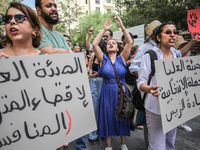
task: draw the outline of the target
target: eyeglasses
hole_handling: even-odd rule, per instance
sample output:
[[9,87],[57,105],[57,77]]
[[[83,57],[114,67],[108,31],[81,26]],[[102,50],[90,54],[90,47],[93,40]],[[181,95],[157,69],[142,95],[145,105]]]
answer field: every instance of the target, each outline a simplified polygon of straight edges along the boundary
[[71,40],[66,40],[66,41],[71,43],[73,41]]
[[110,36],[106,35],[103,35],[103,39],[104,37],[108,38]]
[[[24,20],[26,16],[27,15],[17,14],[15,16],[14,14],[15,21],[19,23],[22,23]],[[6,25],[7,24],[10,23],[11,19],[12,21],[13,15],[6,15],[2,17],[3,23],[4,21]]]
[[166,30],[164,33],[168,35],[171,35],[173,31],[174,36],[175,35],[179,35],[180,33],[180,31],[178,30]]

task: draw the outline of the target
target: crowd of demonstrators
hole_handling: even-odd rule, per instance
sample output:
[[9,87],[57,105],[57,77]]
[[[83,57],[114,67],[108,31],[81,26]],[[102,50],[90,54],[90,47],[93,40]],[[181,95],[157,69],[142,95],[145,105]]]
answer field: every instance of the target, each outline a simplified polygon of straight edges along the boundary
[[[156,83],[155,77],[152,78],[150,85],[147,86],[148,76],[151,71],[149,54],[144,53],[152,48],[157,54],[158,59],[164,59],[182,57],[186,55],[196,42],[200,40],[192,40],[189,42],[185,41],[182,36],[178,36],[179,33],[174,24],[170,22],[164,23],[155,20],[148,25],[145,29],[148,36],[142,46],[133,45],[134,41],[138,36],[131,33],[126,30],[120,17],[116,16],[119,26],[122,30],[123,34],[122,38],[113,39],[113,33],[110,29],[110,19],[106,20],[104,27],[95,38],[92,45],[90,42],[91,36],[94,32],[93,28],[88,29],[88,37],[86,43],[86,50],[76,45],[73,50],[71,45],[72,39],[67,35],[63,35],[53,29],[53,26],[58,23],[59,17],[57,7],[55,0],[35,0],[35,5],[37,14],[29,7],[23,4],[16,2],[11,2],[5,14],[2,18],[5,23],[6,34],[3,34],[1,41],[2,46],[0,50],[0,57],[37,55],[63,53],[76,53],[83,52],[84,54],[88,75],[90,78],[90,87],[97,126],[97,131],[90,132],[88,136],[88,141],[93,144],[100,138],[106,138],[107,145],[106,150],[112,150],[112,136],[121,136],[121,150],[128,150],[126,143],[126,136],[130,136],[130,130],[134,130],[133,126],[121,120],[116,116],[115,111],[117,107],[118,97],[118,86],[114,70],[112,67],[113,64],[121,82],[125,84],[126,94],[131,96],[132,91],[134,86],[138,86],[141,91],[148,93],[145,102],[145,112],[148,126],[144,125],[144,136],[146,149],[174,149],[174,145],[176,136],[176,128],[170,131],[163,135],[158,97],[160,93],[157,89],[159,87]],[[86,150],[85,136],[76,139],[76,146],[78,150]],[[186,123],[178,126],[186,131],[193,131]],[[192,55],[200,55],[200,48],[190,53]],[[58,149],[68,150],[67,144]],[[134,114],[141,114],[139,111]],[[141,127],[136,125],[140,129]],[[137,77],[138,79],[136,84]]]
[[[130,136],[130,125],[125,123],[124,121],[118,120],[117,120],[115,115],[115,111],[117,107],[118,95],[118,87],[115,74],[111,64],[113,64],[121,82],[125,84],[126,64],[126,60],[128,59],[131,49],[132,45],[132,41],[130,36],[128,32],[124,26],[119,16],[115,16],[118,20],[118,24],[125,36],[127,40],[127,43],[123,50],[119,55],[119,50],[118,45],[116,41],[112,39],[107,41],[107,54],[103,53],[98,45],[101,40],[102,36],[108,31],[110,27],[109,23],[111,22],[108,18],[106,21],[104,27],[99,33],[94,40],[92,46],[93,44],[93,49],[96,56],[100,63],[100,67],[98,71],[98,72],[103,78],[103,83],[101,92],[99,105],[98,122],[98,128],[97,132],[100,137],[106,137],[107,145],[106,150],[112,150],[111,142],[112,136],[120,136],[121,138],[121,148],[122,150],[126,150],[128,149],[126,145],[126,136]],[[130,95],[129,94],[127,87],[126,88],[126,94]]]

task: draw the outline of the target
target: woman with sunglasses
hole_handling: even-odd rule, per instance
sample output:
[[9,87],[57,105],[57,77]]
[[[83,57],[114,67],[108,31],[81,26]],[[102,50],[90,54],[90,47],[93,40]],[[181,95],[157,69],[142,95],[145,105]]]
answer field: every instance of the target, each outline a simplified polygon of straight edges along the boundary
[[[109,24],[111,20],[107,19],[104,25],[104,27],[96,37],[93,42],[93,49],[96,56],[99,61],[100,65],[98,72],[103,78],[103,83],[100,98],[99,104],[98,123],[98,129],[97,133],[101,137],[99,138],[106,137],[107,145],[106,150],[112,150],[111,143],[112,136],[120,136],[121,138],[121,149],[124,150],[128,150],[127,146],[126,145],[126,136],[130,136],[130,125],[121,120],[118,119],[115,113],[117,107],[118,99],[118,86],[114,70],[112,66],[112,64],[113,64],[118,75],[120,82],[121,82],[125,85],[126,65],[126,61],[128,58],[131,50],[132,44],[132,40],[128,32],[125,28],[122,22],[120,17],[116,15],[117,21],[118,19],[118,24],[125,36],[127,40],[127,43],[123,50],[119,55],[119,50],[117,42],[113,39],[107,41],[107,54],[103,53],[98,45],[101,40],[101,39],[105,32],[109,30],[110,26]],[[127,87],[126,88],[126,94],[129,95],[129,93]]]
[[6,15],[2,17],[3,22],[5,23],[6,35],[5,39],[3,41],[2,39],[2,44],[9,44],[10,46],[0,50],[0,57],[19,56],[36,55],[43,54],[37,48],[40,44],[41,38],[41,34],[40,29],[41,31],[41,26],[38,17],[34,11],[29,7],[21,3],[17,2],[11,2],[6,12]]
[[[174,150],[175,147],[175,143],[176,135],[177,128],[172,129],[172,130],[165,134],[163,134],[161,119],[160,109],[158,96],[160,95],[159,91],[156,89],[160,87],[156,84],[156,80],[154,75],[151,80],[150,85],[147,85],[149,75],[151,71],[151,63],[150,56],[148,53],[144,55],[142,59],[140,68],[138,72],[138,76],[137,85],[139,89],[147,94],[145,101],[145,106],[146,118],[148,130],[149,145],[148,150]],[[177,36],[179,32],[174,24],[170,22],[167,22],[162,24],[155,29],[154,32],[155,42],[160,46],[154,46],[153,50],[154,50],[157,56],[158,60],[174,58],[177,58],[177,55],[174,50],[171,50],[171,47],[174,47]]]

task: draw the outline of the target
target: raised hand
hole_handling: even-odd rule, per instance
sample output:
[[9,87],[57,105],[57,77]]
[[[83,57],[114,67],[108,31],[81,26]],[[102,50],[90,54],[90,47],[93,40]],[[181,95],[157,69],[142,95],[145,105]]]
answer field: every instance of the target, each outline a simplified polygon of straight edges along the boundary
[[90,28],[89,30],[88,28],[88,34],[90,34],[90,35],[94,32],[94,28]]
[[117,24],[118,22],[119,27],[123,29],[124,27],[123,23],[121,19],[117,14],[116,17],[118,21]]
[[107,19],[104,25],[104,29],[107,30],[109,30],[110,26],[110,19]]

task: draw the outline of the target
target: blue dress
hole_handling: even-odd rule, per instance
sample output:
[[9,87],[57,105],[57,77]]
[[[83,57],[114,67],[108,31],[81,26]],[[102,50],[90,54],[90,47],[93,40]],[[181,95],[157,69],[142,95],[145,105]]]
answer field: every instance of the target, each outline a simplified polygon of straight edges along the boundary
[[[111,62],[109,58],[106,54],[103,54],[103,58],[102,65],[99,69],[98,72],[103,78],[103,83],[100,98],[99,110],[98,117],[98,128],[97,132],[100,137],[117,136],[130,136],[130,125],[125,123],[124,121],[120,121],[116,120],[115,111],[117,107],[118,97],[118,87],[115,74],[111,64]],[[118,55],[114,63],[114,66],[117,73],[120,81],[126,85],[125,82],[125,77],[127,70],[122,58],[121,55]],[[129,93],[127,87],[126,88],[126,94],[129,95]]]

